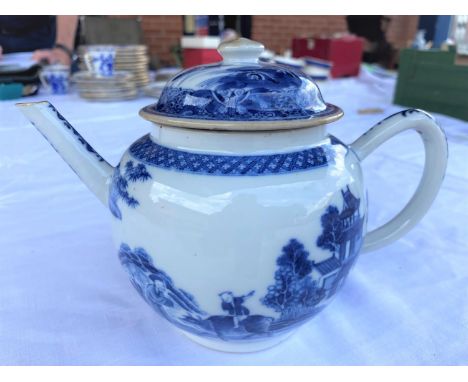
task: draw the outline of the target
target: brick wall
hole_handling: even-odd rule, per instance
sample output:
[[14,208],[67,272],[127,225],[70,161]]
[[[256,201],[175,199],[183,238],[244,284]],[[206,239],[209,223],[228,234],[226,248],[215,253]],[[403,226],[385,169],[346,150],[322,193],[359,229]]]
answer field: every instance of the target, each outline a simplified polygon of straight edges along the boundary
[[419,16],[408,16],[400,15],[398,16],[390,16],[391,20],[387,34],[387,38],[390,43],[396,48],[400,49],[408,46],[408,43],[412,42],[416,33],[419,19]]
[[171,65],[175,63],[174,57],[171,52],[171,48],[180,43],[180,39],[183,33],[183,20],[182,16],[142,16],[142,26],[145,42],[148,46],[151,54],[157,57],[161,64],[167,63]]
[[183,20],[182,16],[155,16],[112,16],[110,17],[127,18],[136,18],[140,19],[144,42],[148,47],[152,62],[157,65],[175,65],[174,55],[170,52],[172,48],[180,43],[180,39],[183,33]]
[[252,38],[261,42],[269,49],[278,53],[282,53],[287,49],[291,49],[291,39],[295,36],[309,36],[322,33],[327,34],[338,32],[346,32],[347,28],[345,16],[262,16],[253,16],[252,25]]
[[[252,21],[252,38],[261,42],[269,49],[279,53],[291,48],[291,40],[293,36],[309,36],[319,34],[328,34],[347,31],[345,16],[270,16],[254,15]],[[175,63],[171,48],[179,43],[183,30],[182,16],[118,16],[129,18],[140,18],[144,36],[144,42],[148,45],[153,63],[168,64],[172,65]],[[387,36],[389,41],[397,48],[405,47],[413,38],[417,29],[418,16],[391,16],[392,20]]]
[[[320,34],[330,34],[348,31],[345,16],[253,16],[252,35],[253,39],[260,41],[265,44],[267,48],[281,54],[285,50],[290,48],[292,36],[310,36]],[[387,38],[389,42],[393,44],[395,48],[402,48],[407,46],[409,41],[412,41],[417,30],[419,16],[399,16],[390,16],[392,20],[388,29]]]

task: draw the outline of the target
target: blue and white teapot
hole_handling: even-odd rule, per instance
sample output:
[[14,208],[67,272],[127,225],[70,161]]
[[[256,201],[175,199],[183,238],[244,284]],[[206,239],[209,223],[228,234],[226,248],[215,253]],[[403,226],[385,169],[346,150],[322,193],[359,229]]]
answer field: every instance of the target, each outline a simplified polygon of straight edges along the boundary
[[[307,75],[297,69],[258,61],[263,45],[246,39],[220,44],[223,62],[185,70],[167,84],[158,102],[141,110],[141,116],[155,123],[153,131],[132,144],[115,168],[105,161],[49,102],[19,104],[20,109],[110,211],[119,258],[139,294],[160,314],[194,341],[214,349],[237,352],[260,350],[277,344],[323,309],[342,285],[361,250],[368,251],[387,245],[409,231],[427,211],[439,190],[446,168],[447,148],[444,133],[429,114],[418,110],[406,110],[386,118],[349,146],[327,133],[326,125],[344,115],[340,108],[324,102],[317,86]],[[415,195],[397,216],[381,227],[370,232],[366,230],[367,204],[360,162],[392,136],[409,129],[419,132],[425,147],[426,159],[423,176]]]

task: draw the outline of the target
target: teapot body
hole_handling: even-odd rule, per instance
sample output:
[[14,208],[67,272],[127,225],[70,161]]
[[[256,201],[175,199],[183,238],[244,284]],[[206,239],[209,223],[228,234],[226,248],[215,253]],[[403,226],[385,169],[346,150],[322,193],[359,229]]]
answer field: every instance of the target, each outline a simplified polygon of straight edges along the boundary
[[[402,237],[424,216],[438,193],[446,170],[448,150],[444,133],[430,114],[416,109],[403,110],[385,118],[348,146],[326,133],[325,124],[337,120],[344,114],[340,108],[324,101],[316,84],[304,73],[288,67],[261,63],[258,59],[264,48],[261,44],[242,38],[219,45],[224,62],[183,71],[168,82],[157,104],[147,106],[140,111],[141,116],[157,124],[153,132],[137,141],[129,148],[116,168],[110,165],[49,102],[23,103],[17,106],[113,215],[113,230],[120,260],[136,289],[154,310],[194,340],[213,349],[238,352],[259,350],[275,345],[323,309],[342,286],[362,247],[363,251],[380,248]],[[366,233],[367,203],[360,162],[387,140],[400,133],[412,129],[421,137],[425,152],[424,170],[416,192],[398,214],[380,227]]]
[[292,131],[262,132],[214,132],[155,126],[155,131],[134,143],[124,155],[112,178],[108,201],[113,218],[113,232],[121,263],[128,272],[132,283],[142,297],[161,315],[196,341],[216,349],[230,351],[247,351],[258,350],[274,345],[323,309],[339,289],[357,258],[365,231],[366,213],[366,200],[359,161],[350,148],[328,134],[323,126]]

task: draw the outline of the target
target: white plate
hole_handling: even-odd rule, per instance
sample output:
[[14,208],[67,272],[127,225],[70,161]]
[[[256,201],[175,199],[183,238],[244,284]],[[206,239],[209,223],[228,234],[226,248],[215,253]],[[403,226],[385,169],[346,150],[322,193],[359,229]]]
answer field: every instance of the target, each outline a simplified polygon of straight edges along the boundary
[[82,96],[80,97],[88,101],[97,102],[116,102],[136,99],[138,95],[133,95],[131,96],[126,96],[111,98],[94,98],[86,96]]
[[156,82],[153,82],[142,88],[143,92],[146,96],[158,98],[161,94],[163,89],[167,82],[165,81],[160,81]]
[[123,92],[115,93],[97,93],[79,92],[80,97],[87,99],[102,100],[115,100],[126,99],[135,98],[138,94],[138,90]]
[[136,89],[136,84],[134,83],[130,83],[132,84],[113,87],[99,87],[81,86],[77,86],[77,88],[79,92],[100,93],[116,93],[130,91],[135,91]]
[[115,71],[112,76],[105,77],[97,75],[94,73],[87,71],[83,71],[73,74],[72,78],[77,81],[102,81],[106,82],[111,81],[127,81],[132,80],[133,74],[126,71]]
[[139,58],[131,57],[119,57],[117,56],[115,60],[115,64],[140,64],[149,63],[149,58],[145,57],[137,57]]

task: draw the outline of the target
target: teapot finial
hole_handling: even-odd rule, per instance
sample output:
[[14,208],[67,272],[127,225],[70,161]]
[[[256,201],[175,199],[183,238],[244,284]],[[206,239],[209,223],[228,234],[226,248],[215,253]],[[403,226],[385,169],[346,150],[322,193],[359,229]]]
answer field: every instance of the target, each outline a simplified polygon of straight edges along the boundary
[[220,53],[223,58],[223,63],[227,64],[238,63],[257,63],[259,58],[261,54],[264,50],[264,45],[258,42],[245,38],[238,38],[238,39],[221,43],[218,48],[218,52]]

